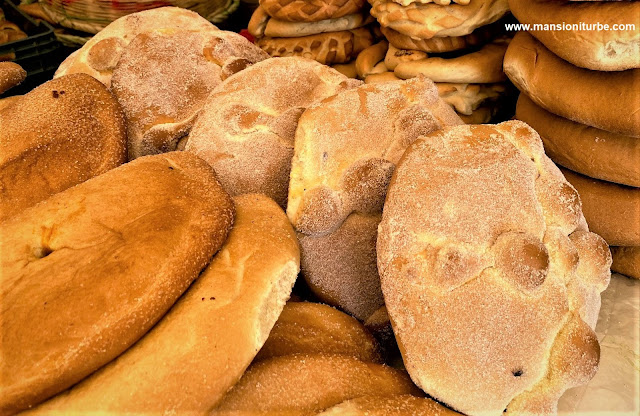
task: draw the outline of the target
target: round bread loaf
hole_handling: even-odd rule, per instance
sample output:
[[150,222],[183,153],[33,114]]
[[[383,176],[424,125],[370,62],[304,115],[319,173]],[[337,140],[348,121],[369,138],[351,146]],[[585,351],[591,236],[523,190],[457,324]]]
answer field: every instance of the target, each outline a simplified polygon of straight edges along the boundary
[[640,88],[640,68],[614,73],[592,71],[576,67],[554,55],[532,36],[525,32],[518,32],[513,39],[505,55],[504,64],[504,71],[514,84],[537,104],[552,113],[567,119],[603,130],[634,137],[640,137],[640,105],[637,92]]
[[381,211],[387,186],[394,167],[408,145],[419,136],[447,126],[462,123],[451,108],[439,98],[435,85],[423,76],[411,80],[365,85],[342,92],[307,109],[300,118],[296,133],[295,152],[292,164],[287,213],[297,230],[309,235],[319,235],[336,230],[351,212],[376,213]]
[[368,0],[372,6],[371,13],[383,27],[387,27],[415,39],[430,39],[434,37],[451,37],[464,36],[472,33],[475,29],[495,22],[508,12],[508,0],[471,0],[468,5],[452,4],[445,6],[431,3],[425,4],[413,3],[407,6],[403,6],[391,0]]
[[282,414],[279,412],[296,411],[311,413],[320,411],[350,399],[366,395],[386,396],[396,394],[422,395],[420,391],[415,387],[405,372],[382,365],[360,361],[356,358],[343,355],[313,354],[295,354],[262,361],[251,366],[242,378],[224,398],[218,408],[211,413],[214,416],[230,411],[255,412],[271,412],[271,414]]
[[374,43],[374,39],[370,29],[365,27],[355,29],[335,32],[330,32],[295,38],[280,38],[264,37],[257,40],[256,44],[271,56],[276,57],[298,56],[312,59],[322,64],[329,65],[337,63],[345,63],[356,58],[360,52]]
[[206,414],[240,378],[266,340],[290,293],[299,271],[299,253],[295,234],[282,209],[272,200],[262,195],[242,195],[234,199],[236,211],[234,225],[225,244],[197,280],[149,333],[116,359],[72,388],[38,407],[31,414],[88,414],[97,411],[119,414]]
[[430,53],[441,53],[454,51],[481,45],[487,42],[494,36],[498,22],[490,25],[479,28],[467,35],[461,36],[435,37],[426,39],[416,38],[406,35],[388,27],[381,27],[382,32],[389,42],[391,44],[400,49],[417,50]]
[[599,359],[599,344],[594,331],[600,305],[600,294],[609,283],[611,258],[607,245],[598,235],[588,232],[581,210],[578,194],[544,153],[541,140],[531,128],[518,120],[495,125],[449,127],[419,139],[407,149],[397,167],[388,191],[378,237],[378,264],[385,301],[405,365],[413,380],[429,395],[463,413],[473,415],[532,414],[552,414],[562,393],[568,388],[585,383],[596,373]]
[[112,73],[126,47],[138,34],[146,32],[167,29],[174,31],[203,31],[216,30],[217,28],[197,13],[178,7],[161,7],[130,14],[115,20],[88,41],[79,49],[66,58],[55,73],[55,77],[79,72],[89,74],[110,88]]
[[5,219],[57,193],[118,166],[126,161],[126,134],[121,110],[116,100],[100,82],[85,74],[75,74],[50,81],[36,88],[0,111],[0,201],[0,221]]
[[[534,30],[529,32],[534,36],[556,55],[576,66],[599,71],[617,71],[640,67],[640,3],[633,1],[600,1],[578,2],[567,0],[554,1],[542,0],[509,0],[509,5],[512,12],[521,23],[541,26],[543,30]],[[557,26],[562,26],[563,30],[552,30]],[[545,29],[545,25],[551,26],[551,30]],[[604,29],[604,25],[608,25],[608,29]]]
[[375,246],[377,235],[377,230],[381,217],[380,213],[366,214],[356,212],[349,215],[335,232],[324,235],[308,235],[298,233],[301,250],[301,264],[302,274],[312,292],[322,301],[340,308],[363,322],[366,319],[384,304],[376,263],[376,253]]
[[341,17],[311,22],[290,22],[272,18],[268,20],[264,26],[264,33],[260,36],[279,37],[299,37],[328,32],[334,32],[353,29],[361,27],[373,22],[373,17],[367,12],[362,12],[346,15]]
[[461,414],[447,408],[428,398],[423,398],[410,395],[393,395],[391,396],[364,396],[354,399],[346,401],[317,414],[317,416],[360,416],[364,415],[369,416],[461,416]]
[[360,84],[357,80],[350,80],[336,71],[311,60],[299,56],[266,60],[247,69],[223,82],[209,97],[191,132],[185,149],[205,159],[217,172],[224,188],[232,195],[254,192],[264,193],[278,202],[282,207],[286,206],[291,161],[298,118],[307,107],[332,95]]
[[113,74],[111,89],[122,106],[127,122],[129,160],[145,155],[176,150],[179,139],[187,134],[210,93],[222,80],[256,62],[266,59],[268,55],[236,33],[210,29],[206,31],[181,31],[171,30],[141,33],[132,40],[122,54]]
[[630,187],[587,177],[566,169],[561,169],[566,178],[580,194],[584,215],[591,229],[602,236],[611,246],[640,246],[640,188]]
[[289,302],[285,306],[263,347],[256,357],[255,361],[264,360],[275,357],[301,353],[308,354],[320,353],[325,354],[336,354],[352,356],[366,362],[382,362],[377,343],[374,338],[362,324],[355,319],[329,306],[317,303],[299,302]]
[[260,0],[260,6],[272,17],[287,21],[302,22],[311,22],[334,18],[337,18],[361,11],[366,1],[364,0]]
[[0,94],[2,94],[6,91],[15,86],[23,82],[27,75],[27,72],[19,65],[13,62],[0,62]]
[[633,278],[640,279],[640,246],[634,247],[611,247],[613,262],[611,269],[616,272],[620,273]]
[[30,407],[74,384],[122,353],[152,327],[196,278],[225,240],[233,219],[233,203],[216,180],[213,170],[202,160],[188,153],[176,153],[145,158],[122,166],[58,194],[0,224],[0,297],[3,347],[0,351],[0,411],[5,414]]
[[640,139],[619,134],[609,132],[570,121],[549,112],[537,105],[524,94],[520,94],[516,109],[516,117],[533,127],[540,135],[543,141],[546,153],[557,163],[574,171],[591,177],[636,187],[640,187]]
[[422,74],[436,83],[440,82],[461,83],[494,83],[506,81],[506,76],[502,69],[503,60],[510,39],[502,37],[487,44],[477,51],[450,58],[432,57],[400,63],[395,67],[394,72],[399,78],[406,79]]

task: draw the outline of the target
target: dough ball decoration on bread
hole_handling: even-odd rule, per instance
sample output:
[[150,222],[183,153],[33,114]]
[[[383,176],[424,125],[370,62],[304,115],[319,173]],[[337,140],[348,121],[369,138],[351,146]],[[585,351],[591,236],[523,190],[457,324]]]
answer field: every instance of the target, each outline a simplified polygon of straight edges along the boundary
[[106,87],[90,76],[83,74],[75,74],[55,79],[41,85],[0,110],[0,200],[0,222],[15,215],[53,195],[103,173],[120,165],[126,161],[126,133],[122,112],[116,100]]
[[205,159],[217,172],[224,188],[232,195],[254,192],[264,193],[278,202],[282,207],[286,206],[289,182],[289,175],[294,148],[295,133],[299,117],[306,108],[335,94],[357,86],[360,82],[346,77],[334,70],[309,59],[295,57],[265,60],[224,81],[210,95],[191,132],[185,149]]
[[607,287],[610,276],[611,255],[604,240],[587,229],[578,194],[544,153],[542,142],[536,133],[524,123],[515,121],[494,125],[449,127],[420,138],[410,146],[398,164],[389,188],[378,236],[378,263],[386,305],[406,367],[415,383],[431,396],[459,411],[471,415],[532,414],[552,414],[556,412],[557,400],[567,388],[586,383],[596,372],[599,360],[599,345],[594,330],[600,305],[600,293]]
[[210,93],[222,80],[252,64],[268,58],[267,54],[248,42],[244,37],[234,33],[210,29],[206,31],[182,31],[170,30],[140,33],[132,40],[122,54],[112,76],[111,88],[122,107],[126,117],[129,142],[129,160],[145,155],[176,150],[179,139],[187,134]]
[[248,194],[234,198],[236,213],[233,227],[225,243],[209,265],[161,320],[139,341],[116,359],[66,392],[39,406],[31,414],[89,414],[98,410],[107,410],[112,414],[207,414],[240,378],[264,343],[284,306],[299,271],[299,252],[295,234],[284,212],[274,201],[263,195]]
[[162,7],[127,15],[115,20],[94,36],[78,50],[71,54],[60,66],[56,72],[56,77],[79,72],[86,73],[94,77],[110,88],[112,74],[126,46],[140,33],[167,29],[173,31],[201,31],[218,30],[215,26],[195,12],[176,7]]
[[[170,154],[146,157],[119,167],[55,195],[0,223],[0,296],[3,347],[0,351],[0,412],[8,415],[32,406],[71,386],[123,353],[155,324],[198,276],[225,240],[233,222],[234,208],[231,199],[222,189],[209,165],[197,157],[184,151]],[[50,81],[61,84],[65,79],[89,76],[77,74]]]
[[[640,3],[635,1],[600,1],[578,2],[564,0],[556,1],[534,0],[510,0],[509,5],[516,18],[523,24],[562,25],[567,27],[583,25],[585,29],[571,30],[543,30],[531,31],[532,35],[554,54],[576,66],[597,71],[621,71],[640,67],[640,28],[638,24],[640,13]],[[606,31],[595,25],[608,25],[610,29]],[[618,25],[616,30],[611,30],[614,25]]]
[[450,125],[462,124],[454,111],[438,97],[436,86],[423,76],[411,80],[365,85],[339,93],[307,109],[298,122],[291,172],[287,213],[298,232],[302,251],[302,274],[312,290],[321,300],[341,308],[361,320],[365,319],[383,304],[375,262],[375,234],[387,187],[395,165],[408,145],[419,136]]

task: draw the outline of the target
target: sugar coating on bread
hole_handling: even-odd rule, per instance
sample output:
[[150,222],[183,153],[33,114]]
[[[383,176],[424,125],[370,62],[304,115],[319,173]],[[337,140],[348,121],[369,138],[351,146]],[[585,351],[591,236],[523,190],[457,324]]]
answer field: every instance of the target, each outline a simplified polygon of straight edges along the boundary
[[361,11],[366,1],[364,0],[260,0],[260,6],[264,9],[266,13],[272,17],[287,21],[306,22],[311,22],[341,17]]
[[0,221],[5,219],[55,194],[114,168],[126,161],[126,134],[122,112],[116,100],[103,84],[84,74],[74,74],[47,82],[31,91],[0,111],[0,201]]
[[269,57],[239,34],[211,29],[207,31],[178,31],[172,30],[141,33],[134,38],[123,53],[113,73],[111,88],[123,108],[126,117],[129,140],[129,158],[175,150],[179,139],[187,133],[209,94],[222,80],[245,67]]
[[428,398],[418,397],[410,395],[393,395],[387,396],[369,395],[346,401],[320,413],[316,416],[360,416],[364,415],[369,416],[455,416],[460,414],[443,406],[440,404]]
[[408,145],[419,136],[460,122],[453,111],[438,97],[437,90],[432,82],[424,78],[417,78],[406,82],[400,81],[365,85],[339,94],[311,107],[301,116],[296,133],[295,153],[292,164],[287,214],[297,230],[313,236],[336,230],[351,212],[377,213],[381,210],[387,186],[396,163]]
[[4,93],[5,91],[22,82],[27,77],[27,72],[19,65],[13,62],[0,62],[0,94]]
[[317,353],[346,355],[355,357],[366,362],[381,362],[380,352],[376,340],[363,325],[354,318],[327,305],[307,302],[289,302],[285,306],[264,345],[256,357],[255,361],[265,360],[273,357],[304,353],[309,354]]
[[161,7],[130,14],[115,20],[94,36],[81,48],[70,55],[62,63],[56,72],[55,77],[81,72],[92,76],[110,88],[112,72],[127,45],[140,33],[162,29],[203,31],[216,30],[217,28],[197,13],[178,7]]
[[508,413],[553,411],[561,394],[568,388],[586,382],[597,370],[599,347],[593,328],[600,304],[598,295],[607,287],[611,257],[601,237],[588,232],[577,193],[545,155],[539,136],[523,122],[507,122],[494,126],[483,125],[446,128],[418,140],[409,148],[398,165],[389,189],[378,237],[378,263],[385,300],[405,364],[414,381],[428,394],[462,412],[471,415],[501,415],[506,408]]
[[225,240],[233,220],[233,203],[216,180],[214,172],[203,160],[183,151],[165,155],[148,157],[126,164],[51,197],[2,223],[0,231],[0,275],[3,346],[0,359],[0,410],[5,414],[32,406],[69,387],[121,354],[152,327],[196,278]]
[[304,110],[316,102],[358,85],[359,81],[351,80],[334,70],[309,59],[294,57],[268,59],[255,65],[228,79],[218,86],[209,97],[191,132],[185,149],[205,159],[217,172],[224,188],[232,195],[254,192],[264,193],[274,199],[282,206],[286,206],[291,162],[298,119]]
[[383,395],[404,394],[421,395],[420,391],[415,387],[405,372],[379,364],[363,362],[353,357],[331,354],[295,354],[270,359],[256,363],[249,368],[242,378],[224,398],[218,408],[212,412],[212,416],[227,411],[267,412],[296,411],[317,412],[350,399],[371,394]]

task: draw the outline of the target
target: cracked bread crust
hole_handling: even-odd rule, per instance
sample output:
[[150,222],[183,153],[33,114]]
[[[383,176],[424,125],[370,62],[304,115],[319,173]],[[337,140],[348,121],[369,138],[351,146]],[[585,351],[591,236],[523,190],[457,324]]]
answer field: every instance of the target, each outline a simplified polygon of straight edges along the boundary
[[427,393],[457,410],[469,415],[492,415],[532,413],[554,413],[559,397],[566,389],[587,382],[598,368],[599,344],[593,331],[600,305],[600,293],[607,287],[610,276],[611,255],[603,239],[588,231],[577,193],[545,155],[539,136],[524,123],[515,121],[492,126],[468,126],[447,128],[417,140],[405,153],[395,172],[388,192],[378,236],[378,264],[385,301],[405,364],[414,381]]

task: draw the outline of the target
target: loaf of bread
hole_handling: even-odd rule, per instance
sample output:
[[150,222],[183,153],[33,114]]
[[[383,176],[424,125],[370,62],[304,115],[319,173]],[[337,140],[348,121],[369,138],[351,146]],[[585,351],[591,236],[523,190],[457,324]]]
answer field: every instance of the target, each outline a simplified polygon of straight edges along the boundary
[[265,360],[270,358],[294,354],[313,354],[320,353],[352,356],[366,362],[381,362],[378,346],[374,338],[364,326],[354,318],[347,315],[327,305],[317,303],[301,302],[289,302],[285,306],[263,347],[256,357],[255,361]]
[[553,414],[558,399],[566,389],[586,382],[596,373],[599,360],[599,344],[594,331],[600,305],[600,293],[607,287],[610,276],[611,255],[603,238],[587,231],[577,192],[544,154],[541,140],[531,128],[518,120],[495,125],[448,127],[419,139],[408,148],[397,167],[389,188],[378,236],[378,264],[385,301],[405,365],[412,378],[427,394],[463,413],[473,415],[532,414]]
[[236,211],[234,225],[225,244],[197,280],[150,332],[115,360],[66,392],[39,406],[30,414],[87,414],[97,411],[113,414],[206,414],[240,378],[262,346],[289,296],[299,270],[299,252],[294,232],[283,211],[275,202],[262,195],[242,195],[234,199]]
[[120,106],[110,92],[99,82],[86,74],[76,74],[55,79],[41,85],[0,111],[0,201],[0,221],[18,213],[50,196],[118,166],[126,160],[126,135]]
[[6,414],[30,407],[76,383],[126,350],[158,321],[198,275],[225,240],[233,219],[233,204],[216,179],[213,170],[201,159],[188,153],[177,152],[161,156],[148,157],[122,166],[58,194],[0,224],[0,299],[2,322],[2,348],[0,352],[0,413]]
[[27,72],[19,65],[13,62],[0,62],[0,94],[21,83],[27,77]]
[[297,57],[269,59],[254,65],[220,84],[209,97],[190,134],[185,149],[198,155],[207,161],[217,172],[224,188],[232,195],[254,192],[265,193],[285,208],[288,193],[289,177],[296,129],[299,117],[306,108],[339,92],[360,85],[359,81],[351,80],[334,70],[309,59]]

